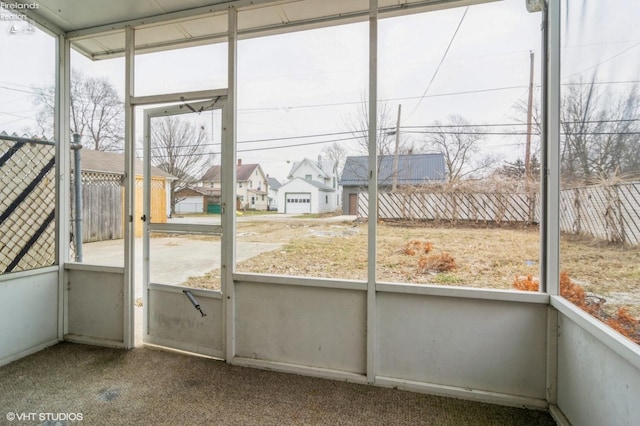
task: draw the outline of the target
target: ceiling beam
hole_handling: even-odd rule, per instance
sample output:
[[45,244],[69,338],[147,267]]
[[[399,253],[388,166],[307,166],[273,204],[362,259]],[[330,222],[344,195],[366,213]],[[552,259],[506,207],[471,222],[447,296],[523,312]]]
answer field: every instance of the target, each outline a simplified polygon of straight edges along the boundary
[[[240,8],[249,9],[262,6],[282,5],[291,2],[284,0],[238,0],[210,6],[192,9],[107,25],[83,30],[73,31],[67,34],[72,41],[77,41],[93,37],[122,31],[126,26],[131,26],[141,29],[183,21],[212,14],[218,14],[225,13],[232,3]],[[330,26],[342,24],[367,21],[369,13],[368,9],[354,12],[319,17],[283,23],[279,22],[258,27],[247,28],[238,30],[238,39],[245,39]],[[382,18],[414,13],[424,12],[491,2],[496,0],[422,0],[411,3],[397,4],[379,8],[379,16]],[[135,50],[139,53],[147,53],[181,47],[190,47],[226,41],[227,35],[226,30],[202,36],[189,38],[137,45]],[[122,56],[125,48],[99,52],[89,52],[79,46],[73,46],[79,51],[92,59],[96,60]]]

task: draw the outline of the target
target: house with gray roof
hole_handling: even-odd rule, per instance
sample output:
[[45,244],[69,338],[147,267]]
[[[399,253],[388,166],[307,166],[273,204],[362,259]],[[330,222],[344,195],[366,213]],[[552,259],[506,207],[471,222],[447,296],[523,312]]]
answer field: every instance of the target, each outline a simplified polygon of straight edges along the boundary
[[[446,177],[444,155],[440,153],[427,153],[423,154],[398,155],[397,177],[396,182],[397,187],[422,185],[437,182],[444,182]],[[367,190],[369,173],[368,156],[349,156],[346,160],[339,182],[342,187],[342,202],[344,214],[356,215],[358,193]],[[378,179],[378,187],[382,192],[391,190],[394,180],[394,155],[379,156]]]

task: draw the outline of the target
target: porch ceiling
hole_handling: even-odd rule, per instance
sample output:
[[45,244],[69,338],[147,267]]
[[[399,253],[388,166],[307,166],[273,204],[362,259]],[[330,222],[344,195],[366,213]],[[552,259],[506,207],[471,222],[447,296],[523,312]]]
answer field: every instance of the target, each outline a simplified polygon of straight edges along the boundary
[[[37,4],[37,9],[21,9],[21,11],[41,27],[55,34],[65,33],[74,41],[73,48],[94,60],[123,55],[124,51],[124,27],[132,26],[136,27],[136,51],[140,53],[226,41],[227,23],[226,10],[233,5],[240,11],[238,18],[239,34],[242,38],[327,26],[339,23],[363,21],[368,18],[369,0],[363,0],[123,0],[100,1],[96,0],[40,0],[36,2],[29,0],[10,0],[5,3]],[[496,0],[379,0],[379,15],[389,16],[490,2]]]

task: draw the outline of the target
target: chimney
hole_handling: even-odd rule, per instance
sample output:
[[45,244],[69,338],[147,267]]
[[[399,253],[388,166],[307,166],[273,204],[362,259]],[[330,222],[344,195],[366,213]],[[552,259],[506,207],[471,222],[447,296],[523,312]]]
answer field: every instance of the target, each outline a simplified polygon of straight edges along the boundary
[[242,165],[242,160],[240,159],[237,160],[237,165],[240,166]]
[[322,169],[322,159],[321,155],[318,155],[318,162],[317,164],[320,169]]

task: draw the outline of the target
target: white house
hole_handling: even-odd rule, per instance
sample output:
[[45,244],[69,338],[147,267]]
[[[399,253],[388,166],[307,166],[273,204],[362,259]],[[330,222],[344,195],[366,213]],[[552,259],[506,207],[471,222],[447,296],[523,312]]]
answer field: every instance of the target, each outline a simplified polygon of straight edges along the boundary
[[278,191],[278,213],[285,213],[303,214],[307,213],[327,213],[336,211],[339,197],[335,189],[318,182],[297,177],[282,185]]
[[278,190],[277,198],[278,213],[326,213],[333,212],[339,209],[341,205],[341,197],[338,182],[337,168],[333,162],[319,156],[317,161],[306,158],[294,163],[288,175],[289,181],[283,184]]
[[268,210],[274,211],[278,211],[278,191],[282,184],[275,178],[267,175],[268,187]]
[[[268,210],[268,188],[269,184],[266,175],[259,164],[243,164],[241,159],[238,158],[236,168],[236,188],[237,204],[236,208],[239,210]],[[201,179],[201,186],[214,189],[221,189],[222,185],[221,176],[221,165],[215,165],[208,169]]]

